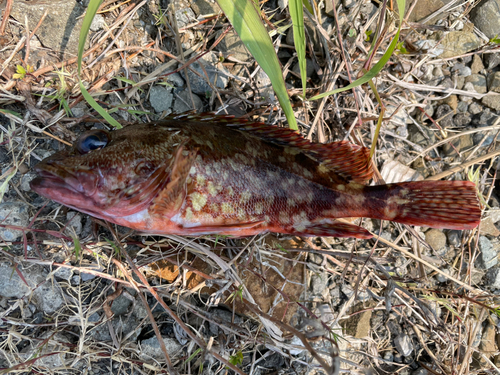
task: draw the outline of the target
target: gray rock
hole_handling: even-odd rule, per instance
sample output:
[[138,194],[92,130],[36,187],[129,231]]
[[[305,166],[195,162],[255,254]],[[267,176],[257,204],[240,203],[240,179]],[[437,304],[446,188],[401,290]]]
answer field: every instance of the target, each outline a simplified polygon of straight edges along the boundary
[[442,68],[439,66],[437,66],[433,69],[432,74],[434,79],[440,79],[444,78],[444,74]]
[[495,72],[488,75],[488,90],[500,93],[500,72]]
[[77,236],[81,234],[82,230],[82,215],[79,213],[73,211],[69,211],[66,216],[67,221],[67,225],[66,230],[71,235],[75,235]]
[[165,111],[170,111],[171,109],[173,98],[172,88],[168,87],[157,86],[153,86],[150,91],[150,103],[151,105],[157,113],[161,113]]
[[425,234],[425,239],[428,244],[435,250],[438,251],[444,249],[446,246],[446,236],[441,230],[435,229],[429,229]]
[[[230,332],[225,330],[224,327],[232,322],[233,317],[233,313],[229,311],[222,309],[218,308],[214,308],[209,311],[212,316],[213,320],[209,322],[209,328],[211,335],[218,336],[222,332],[226,332],[228,335]],[[234,315],[234,324],[241,324],[243,321],[241,317]]]
[[[435,277],[438,282],[443,283],[447,282],[449,279],[449,278],[442,274],[437,274]],[[440,271],[443,271],[445,274],[450,275],[450,270],[449,268],[445,268]]]
[[384,360],[391,362],[393,362],[394,358],[394,355],[392,351],[390,350],[388,350],[383,352],[383,356]]
[[487,270],[495,266],[498,262],[498,258],[499,246],[495,246],[488,238],[484,236],[479,236],[479,248],[481,252],[477,259],[477,264],[478,268],[486,269]]
[[480,73],[484,68],[484,66],[483,62],[481,58],[478,54],[475,54],[473,57],[473,61],[471,67],[471,72],[474,74]]
[[[481,144],[484,147],[491,145],[494,139],[493,135],[489,132],[487,133],[482,132],[474,134],[473,139],[475,145]],[[483,139],[486,135],[486,139],[483,140]]]
[[[356,1],[354,0],[342,0],[342,3],[345,8],[348,9],[354,6],[355,4],[356,6]],[[330,4],[332,4],[331,2]]]
[[259,95],[265,100],[270,103],[274,103],[275,100],[274,91],[272,87],[271,82],[269,78],[265,72],[261,69],[260,68],[255,78],[257,86],[259,90]]
[[103,18],[102,14],[95,14],[91,24],[90,26],[90,30],[95,32],[100,30],[103,29],[106,24],[104,17]]
[[187,26],[187,25],[196,21],[196,17],[191,7],[187,7],[176,10],[175,15],[178,28],[181,28]]
[[438,106],[436,111],[434,115],[434,118],[439,121],[440,125],[445,128],[454,126],[453,121],[453,111],[450,106],[446,104],[441,104],[443,105]]
[[[311,77],[314,72],[314,66],[313,62],[309,59],[306,59],[306,76],[307,78]],[[294,72],[300,76],[301,72],[300,71],[300,66],[298,62],[296,63],[295,63],[292,69],[293,73]]]
[[459,101],[457,105],[457,111],[460,112],[466,112],[468,111],[469,103],[463,101]]
[[[347,298],[349,298],[353,296],[355,292],[353,287],[350,285],[346,283],[344,283],[341,287],[341,291],[345,294]],[[357,300],[361,301],[365,301],[370,299],[371,298],[369,294],[365,290],[359,289],[357,295]]]
[[[140,359],[148,361],[152,359],[160,361],[165,359],[163,351],[161,350],[160,343],[155,336],[149,339],[141,341]],[[168,355],[172,358],[177,357],[183,353],[181,351],[182,347],[175,339],[166,337],[162,339],[165,344]]]
[[314,273],[311,278],[311,291],[313,295],[318,296],[323,296],[324,293],[328,290],[327,286],[328,278],[326,274],[324,273]]
[[[221,64],[217,55],[213,52],[209,52],[198,60],[190,65],[190,68],[199,73],[199,76],[188,69],[187,71],[187,75],[190,81],[191,88],[194,93],[205,96],[208,94],[211,95],[212,91],[211,87],[207,82],[207,78],[200,64],[203,64],[204,68],[207,72],[208,78],[212,85],[220,89],[225,88],[228,82],[227,74],[229,73],[225,67]],[[185,70],[181,70],[181,74],[184,79],[186,79]]]
[[123,293],[122,294],[118,296],[115,300],[113,300],[111,307],[111,311],[117,316],[128,314],[130,306],[133,302]]
[[175,72],[166,76],[167,82],[168,82],[172,84],[176,87],[183,87],[185,84],[185,82],[179,73]]
[[460,76],[466,77],[471,75],[472,73],[472,72],[471,68],[468,67],[461,63],[457,63],[451,68],[451,72],[455,72]]
[[490,126],[494,124],[497,118],[498,117],[494,114],[490,112],[492,111],[488,108],[486,108],[478,114],[477,115],[473,117],[472,122],[473,125],[480,127],[486,126]]
[[9,298],[15,298],[30,297],[31,290],[33,289],[31,301],[36,305],[38,309],[46,314],[52,314],[64,304],[64,300],[62,296],[60,288],[57,282],[50,280],[46,281],[45,272],[43,268],[38,266],[32,266],[24,268],[21,264],[18,264],[18,270],[23,275],[24,281],[14,269],[8,265],[4,264],[0,266],[0,295]]
[[[44,46],[54,50],[62,59],[65,54],[67,59],[67,57],[76,55],[78,51],[78,45],[79,35],[84,15],[86,8],[73,0],[55,0],[44,2],[43,7],[41,4],[19,0],[14,2],[10,15],[24,25],[25,21],[25,16],[27,16],[30,27],[34,28],[38,23],[45,11],[47,11],[47,16],[37,31],[36,35]],[[85,49],[89,47],[87,38]]]
[[89,112],[89,109],[86,103],[84,102],[78,102],[72,109],[71,107],[71,111],[73,115],[73,117],[81,117],[85,115],[85,114]]
[[400,334],[394,338],[394,343],[397,350],[402,356],[406,357],[410,356],[413,351],[413,346],[411,338],[407,335],[403,333],[401,334]]
[[193,9],[197,16],[206,15],[217,14],[222,11],[215,0],[191,0],[190,3],[191,8]]
[[[70,337],[60,332],[55,333],[46,331],[41,334],[38,338],[41,342],[46,339],[48,340],[42,345],[35,345],[32,340],[21,352],[21,358],[28,360],[37,357],[41,357],[36,360],[36,366],[46,370],[46,373],[59,372],[60,369],[67,366],[67,361],[69,356],[67,353],[67,344],[71,343]],[[52,353],[58,353],[54,355],[49,355]]]
[[[174,113],[182,113],[188,111],[193,110],[192,106],[191,95],[187,89],[179,92],[175,92],[176,97],[175,100],[173,110]],[[195,106],[195,110],[198,112],[202,111],[203,107],[203,103],[201,99],[197,95],[193,93],[192,95]]]
[[55,277],[68,281],[70,281],[73,276],[73,270],[69,268],[63,267],[59,267],[54,274]]
[[36,177],[36,173],[32,172],[28,172],[28,173],[22,175],[21,178],[21,182],[20,186],[21,190],[28,192],[32,191],[30,185],[31,180],[32,180]]
[[[415,43],[415,46],[418,51],[421,51],[427,53],[431,56],[435,57],[441,55],[444,51],[444,50],[441,45],[437,46],[437,42],[434,40],[424,39],[426,40],[420,40]],[[428,80],[431,79],[430,70],[426,76],[426,81],[430,81]]]
[[[112,327],[113,325],[114,332],[119,334],[120,336],[127,337],[132,341],[136,341],[140,333],[140,330],[136,330],[140,322],[134,315],[122,315],[120,316],[114,316],[111,321]],[[112,339],[110,333],[109,327],[105,324],[104,325],[100,325],[91,331],[90,335],[95,339],[99,341],[106,342],[110,342]]]
[[[451,0],[423,0],[416,5],[413,10],[409,16],[409,22],[418,22],[425,18],[429,16],[436,11],[440,9]],[[435,17],[434,19],[429,22],[433,25],[433,20],[435,21]],[[407,2],[407,9],[409,4]]]
[[454,139],[442,145],[443,152],[444,152],[446,156],[453,156],[457,154],[457,150],[459,152],[461,148],[460,139]]
[[473,74],[468,77],[465,80],[466,84],[467,83],[471,82],[476,92],[481,93],[486,93],[487,91],[486,81],[486,77],[480,74]]
[[456,230],[445,230],[446,237],[449,245],[455,248],[460,248],[462,243],[462,231]]
[[443,81],[439,84],[447,88],[453,89],[455,88],[455,84],[453,80],[449,77],[445,77]]
[[443,39],[441,44],[444,51],[441,56],[443,58],[447,58],[462,55],[475,49],[480,47],[481,43],[478,37],[474,33],[465,31],[452,31],[447,34]]
[[500,33],[500,0],[486,0],[478,3],[472,10],[470,16],[472,21],[476,27],[484,33],[487,37],[492,38]]
[[454,230],[448,230],[446,234],[448,242],[450,245],[456,247],[454,248],[459,248],[461,245],[462,231]]
[[462,150],[464,150],[474,145],[473,138],[474,137],[470,134],[466,134],[464,135],[459,137],[460,141],[460,146]]
[[[27,204],[20,202],[5,202],[0,204],[0,222],[4,225],[8,225],[20,227],[26,227],[29,223],[29,215],[28,213],[29,207]],[[0,241],[3,240],[9,242],[17,241],[18,239],[22,237],[23,232],[22,231],[9,228],[0,227]]]
[[469,106],[468,109],[469,113],[473,115],[474,115],[478,114],[482,112],[483,108],[480,104],[476,102],[472,102]]
[[376,5],[371,2],[366,2],[361,6],[360,10],[361,14],[367,19],[369,19],[377,12],[378,8]]
[[[240,62],[245,62],[252,58],[252,56],[247,49],[236,32],[231,31],[224,37],[217,47],[220,52],[222,53],[225,58],[231,57]],[[222,34],[222,30],[218,34]]]
[[333,287],[335,288],[330,289],[330,292],[331,302],[330,302],[332,306],[333,307],[337,306],[340,302],[340,296],[341,298],[340,291],[340,287],[338,286]]
[[470,124],[471,122],[471,117],[469,113],[465,112],[462,112],[457,114],[453,117],[453,121],[456,126],[463,127]]
[[425,369],[424,368],[420,368],[416,370],[411,373],[413,375],[431,375],[431,373]]
[[500,268],[498,267],[493,267],[488,270],[485,276],[485,282],[489,288],[496,289],[500,289]]
[[485,54],[484,57],[484,61],[487,68],[489,70],[496,68],[499,64],[500,66],[500,54],[498,53],[492,53],[490,54]]
[[494,95],[490,94],[485,96],[481,99],[481,103],[490,108],[495,110],[500,111],[500,95]]
[[435,135],[433,131],[426,127],[420,127],[420,128],[414,125],[410,125],[408,128],[410,141],[422,145],[426,145],[431,144],[435,142]]

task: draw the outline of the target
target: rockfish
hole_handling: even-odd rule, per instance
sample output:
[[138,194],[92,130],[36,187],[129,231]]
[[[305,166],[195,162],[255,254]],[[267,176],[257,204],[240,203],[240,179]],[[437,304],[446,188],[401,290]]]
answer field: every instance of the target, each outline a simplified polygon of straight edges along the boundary
[[84,133],[70,150],[56,153],[35,166],[38,176],[31,183],[31,188],[39,194],[74,209],[104,220],[151,234],[205,235],[210,234],[246,236],[267,232],[285,233],[300,236],[325,236],[371,238],[371,234],[361,227],[335,220],[348,217],[367,217],[413,225],[464,230],[474,228],[479,224],[481,212],[474,183],[465,181],[422,181],[373,186],[366,185],[373,175],[369,150],[344,141],[325,144],[312,143],[291,130],[227,116],[182,114],[162,121],[130,126],[114,131],[94,130]]

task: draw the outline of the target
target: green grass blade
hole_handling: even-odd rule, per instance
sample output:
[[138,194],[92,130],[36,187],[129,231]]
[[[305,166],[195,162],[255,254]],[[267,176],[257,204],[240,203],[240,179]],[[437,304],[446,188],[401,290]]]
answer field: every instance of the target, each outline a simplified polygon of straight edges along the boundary
[[303,92],[303,96],[305,99],[306,91],[307,70],[306,63],[305,33],[304,22],[304,18],[303,5],[302,0],[289,0],[289,11],[292,19],[293,29],[294,43],[297,54],[300,70],[302,85]]
[[78,70],[79,84],[82,94],[85,99],[92,107],[95,110],[111,125],[117,128],[122,128],[121,124],[108,114],[108,112],[97,103],[83,85],[80,77],[83,52],[84,52],[85,42],[89,32],[92,21],[101,3],[101,0],[90,0],[82,25],[80,33],[78,49]]
[[303,0],[303,4],[311,14],[314,14],[314,11],[309,1],[307,0]]
[[260,66],[269,77],[278,100],[286,116],[290,128],[296,130],[298,129],[283,77],[282,70],[271,40],[253,3],[252,0],[216,0],[242,41]]
[[382,70],[385,65],[389,60],[397,45],[401,29],[402,22],[404,17],[404,12],[406,1],[404,0],[397,0],[399,12],[399,18],[400,24],[396,33],[391,43],[385,53],[379,61],[366,73],[361,77],[347,86],[324,93],[315,96],[309,99],[311,100],[315,100],[354,88],[366,83],[373,78]]

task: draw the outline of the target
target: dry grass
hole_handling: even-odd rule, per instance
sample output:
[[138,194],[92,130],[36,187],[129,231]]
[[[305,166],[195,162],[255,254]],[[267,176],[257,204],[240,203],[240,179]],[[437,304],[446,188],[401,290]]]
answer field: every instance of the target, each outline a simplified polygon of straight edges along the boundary
[[[58,107],[63,100],[73,110],[83,103],[77,84],[75,58],[43,64],[37,46],[25,47],[35,32],[12,18],[5,25],[1,76],[0,107],[20,113],[2,112],[1,143],[9,158],[2,167],[0,192],[28,204],[32,214],[26,228],[0,222],[0,227],[22,230],[22,239],[13,243],[0,242],[2,262],[24,281],[30,267],[43,266],[47,273],[20,298],[4,298],[1,302],[0,358],[5,367],[1,374],[41,373],[48,374],[88,373],[145,374],[168,373],[314,373],[320,371],[335,375],[341,367],[345,373],[360,374],[370,368],[379,373],[406,373],[413,362],[435,374],[482,374],[500,372],[496,366],[497,346],[475,340],[480,333],[492,338],[500,307],[497,299],[480,279],[474,262],[478,255],[479,229],[463,233],[460,246],[443,254],[428,248],[420,230],[389,223],[363,222],[375,235],[374,240],[359,240],[278,238],[270,235],[248,239],[160,237],[145,237],[84,217],[84,230],[77,231],[66,215],[67,209],[54,204],[43,207],[21,186],[27,166],[46,157],[47,151],[73,142],[81,131],[100,121],[87,107],[83,116],[73,117]],[[155,40],[146,34],[139,44],[136,30],[128,23],[139,8],[135,3],[106,3],[102,9],[109,27],[91,35],[91,47],[86,51],[82,77],[89,92],[105,100],[120,122],[149,121],[164,116],[149,112],[145,96],[154,84],[166,80],[169,74],[185,70],[204,53],[214,49],[230,28],[221,14],[209,14],[204,21],[193,20],[180,29],[154,5],[142,5],[142,17],[157,17]],[[436,139],[424,148],[395,135],[395,114],[384,123],[374,160],[378,167],[389,158],[409,164],[421,160],[421,173],[430,179],[450,177],[466,179],[472,169],[484,203],[490,204],[498,166],[496,145],[472,147],[441,161],[434,152],[439,146],[480,129],[447,129],[435,122],[428,125]],[[360,145],[371,145],[379,109],[370,90],[358,88],[351,94],[338,95],[315,102],[301,102],[295,109],[301,133],[318,142],[345,139]],[[308,82],[308,95],[324,92],[346,83],[346,75],[359,72],[367,56],[364,33],[378,20],[378,12],[365,22],[352,24],[358,35],[347,43],[344,61],[336,39],[330,37],[317,16],[311,19],[316,35],[308,35],[308,53],[320,74]],[[385,106],[408,112],[447,95],[474,95],[469,92],[423,85],[415,74],[421,64],[448,62],[417,53],[395,56],[394,63],[411,67],[397,78],[385,71],[376,82]],[[212,85],[213,94],[204,103],[207,110],[245,114],[278,125],[284,118],[279,108],[264,100],[256,78],[260,67],[246,62],[238,75],[230,74],[231,88],[222,90]],[[59,289],[65,303],[51,315],[30,316],[35,290],[44,287]],[[396,361],[385,353],[393,352],[393,337],[404,333],[414,338],[411,361]],[[154,357],[147,356],[142,344],[153,336],[169,338]],[[19,80],[13,80],[16,64],[35,66],[35,71]],[[275,40],[278,51],[294,52],[281,34]],[[419,36],[419,30],[411,25],[403,26],[404,39]],[[494,125],[481,129],[498,135],[499,119]],[[235,67],[234,59],[227,55],[223,65],[230,69]],[[285,77],[295,59],[291,55],[284,68]],[[474,53],[496,52],[488,44]],[[61,277],[61,270],[72,273],[77,278]],[[115,80],[118,75],[136,83]],[[391,35],[388,31],[382,44],[387,44]],[[434,283],[437,274],[446,281]],[[405,82],[413,74],[415,83]],[[351,13],[358,14],[360,2]],[[269,18],[269,28],[277,18]],[[423,119],[414,117],[420,127]],[[380,230],[391,236],[378,236]]]

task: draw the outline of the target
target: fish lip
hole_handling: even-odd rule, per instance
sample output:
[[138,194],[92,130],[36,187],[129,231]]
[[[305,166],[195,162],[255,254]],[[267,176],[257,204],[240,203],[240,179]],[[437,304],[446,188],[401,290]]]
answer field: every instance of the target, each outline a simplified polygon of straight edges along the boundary
[[[70,185],[66,183],[64,179],[56,175],[46,171],[43,171],[39,173],[37,171],[37,176],[32,180],[30,182],[30,186],[32,190],[42,195],[47,196],[47,191],[57,189],[59,196],[62,190],[67,190],[74,194],[79,194],[83,195],[81,192],[75,189]],[[50,197],[55,200],[57,199]]]
[[[82,185],[74,174],[70,172],[66,169],[58,165],[56,161],[48,160],[47,161],[43,161],[34,167],[37,177],[32,180],[35,187],[38,185],[50,188],[65,189],[80,194],[85,195],[85,191]],[[50,171],[47,167],[51,167]],[[35,191],[32,185],[32,189]]]

